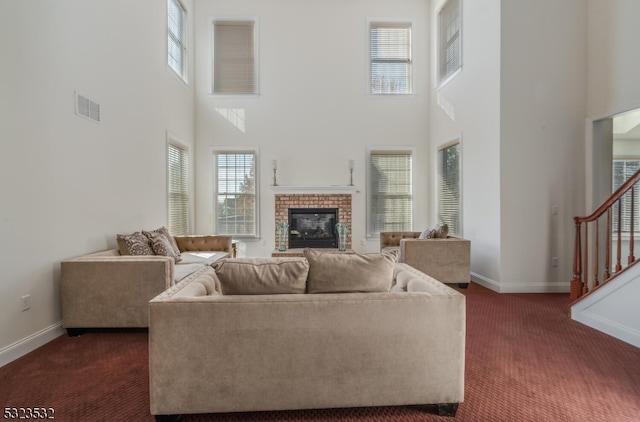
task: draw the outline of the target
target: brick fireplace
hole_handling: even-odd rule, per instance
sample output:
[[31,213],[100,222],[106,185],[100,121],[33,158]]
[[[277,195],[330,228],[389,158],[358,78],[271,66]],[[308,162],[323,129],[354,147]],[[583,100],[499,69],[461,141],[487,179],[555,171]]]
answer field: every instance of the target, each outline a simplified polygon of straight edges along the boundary
[[[338,221],[347,224],[349,230],[346,245],[347,249],[351,249],[352,239],[352,232],[351,228],[352,222],[352,194],[301,194],[275,194],[275,221],[288,221],[290,208],[338,208]],[[289,247],[287,239],[287,248]]]

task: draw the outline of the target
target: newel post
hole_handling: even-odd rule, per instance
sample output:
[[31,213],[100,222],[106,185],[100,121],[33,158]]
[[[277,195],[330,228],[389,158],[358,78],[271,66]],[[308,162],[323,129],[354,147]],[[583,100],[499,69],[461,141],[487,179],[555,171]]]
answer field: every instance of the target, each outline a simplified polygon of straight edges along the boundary
[[582,278],[582,268],[581,237],[581,224],[577,216],[574,218],[575,224],[575,242],[574,249],[573,272],[573,278],[570,285],[570,300],[574,301],[581,297],[583,291],[584,285]]

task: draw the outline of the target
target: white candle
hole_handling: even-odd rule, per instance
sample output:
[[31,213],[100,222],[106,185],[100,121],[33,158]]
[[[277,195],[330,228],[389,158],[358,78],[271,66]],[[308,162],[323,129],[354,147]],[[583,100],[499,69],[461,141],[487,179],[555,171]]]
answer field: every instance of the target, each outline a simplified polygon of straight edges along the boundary
[[350,170],[354,170],[354,160],[349,160],[349,168]]
[[277,170],[278,162],[278,161],[279,160],[276,159],[272,160],[272,168],[273,170]]

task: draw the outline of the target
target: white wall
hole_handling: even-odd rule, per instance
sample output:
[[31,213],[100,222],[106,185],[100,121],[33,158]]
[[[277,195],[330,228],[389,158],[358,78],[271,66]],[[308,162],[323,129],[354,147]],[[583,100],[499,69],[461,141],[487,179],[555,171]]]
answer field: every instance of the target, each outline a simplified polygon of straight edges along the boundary
[[[587,4],[580,0],[561,1],[544,0],[533,2],[502,1],[501,114],[501,266],[500,291],[567,291],[572,274],[574,227],[572,218],[582,212],[584,201],[584,125],[587,72]],[[558,257],[558,267],[551,267],[552,257]],[[552,206],[558,206],[558,215],[552,215]]]
[[[501,77],[500,60],[500,0],[462,2],[462,20],[463,24],[462,39],[462,71],[445,85],[437,89],[436,71],[437,59],[435,55],[437,48],[437,14],[445,0],[432,1],[432,82],[434,90],[431,100],[430,129],[430,152],[434,158],[430,171],[434,178],[433,197],[436,198],[435,176],[436,172],[435,158],[438,147],[457,138],[461,138],[462,156],[462,177],[463,237],[471,240],[471,269],[475,279],[489,286],[500,280],[500,235],[501,231],[500,184],[501,175],[500,164],[500,81]],[[436,199],[431,202],[433,215],[436,215]]]
[[640,2],[633,0],[588,0],[589,42],[587,116],[596,116],[605,117],[632,109],[640,107],[640,56],[636,54],[638,37],[640,32],[637,22],[640,11]]
[[[345,185],[349,183],[348,159],[355,159],[354,183],[361,189],[353,198],[353,228],[354,250],[375,252],[379,247],[379,239],[365,240],[365,170],[366,146],[399,145],[416,147],[415,229],[424,229],[430,221],[428,206],[429,167],[428,155],[429,35],[428,2],[421,0],[401,0],[392,2],[380,0],[323,1],[273,0],[268,2],[257,0],[196,0],[197,19],[196,23],[197,53],[196,76],[197,199],[197,232],[204,233],[213,231],[211,172],[211,146],[259,146],[259,172],[261,240],[241,244],[241,255],[269,256],[274,247],[274,193],[269,187],[272,181],[271,159],[279,159],[278,179],[279,185]],[[211,87],[211,18],[233,17],[258,19],[260,95],[251,99],[213,97],[209,95]],[[368,19],[408,19],[413,21],[414,95],[408,98],[375,98],[368,95]],[[239,109],[244,111],[244,132],[224,118],[216,109]]]
[[[0,126],[2,130],[2,153],[0,157],[0,177],[3,181],[3,204],[0,210],[0,234],[4,244],[0,258],[0,364],[38,344],[38,337],[45,339],[60,333],[59,264],[63,259],[115,246],[115,233],[154,228],[167,224],[166,180],[166,132],[170,131],[189,143],[194,139],[194,91],[177,79],[166,66],[166,2],[154,0],[134,1],[32,0],[0,3],[0,37],[4,40],[0,76]],[[75,115],[74,90],[100,104],[102,123],[97,123]],[[21,311],[20,297],[27,294],[31,295],[31,310]]]
[[[558,3],[554,1],[518,2],[496,0],[481,2],[463,1],[463,71],[435,92],[431,102],[430,136],[432,155],[442,144],[460,136],[462,141],[463,205],[463,234],[472,244],[472,277],[474,281],[500,292],[567,291],[571,274],[573,229],[572,218],[582,206],[584,199],[584,119],[586,96],[586,4],[578,0]],[[432,47],[435,52],[435,18],[444,0],[431,2],[434,22]],[[558,257],[558,267],[551,267],[551,257]],[[552,205],[558,205],[558,215],[551,216]]]

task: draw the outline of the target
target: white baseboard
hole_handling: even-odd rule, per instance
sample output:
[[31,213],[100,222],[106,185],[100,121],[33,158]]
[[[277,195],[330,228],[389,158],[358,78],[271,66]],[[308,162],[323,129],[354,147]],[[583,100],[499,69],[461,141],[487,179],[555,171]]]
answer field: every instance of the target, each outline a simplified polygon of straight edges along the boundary
[[471,272],[471,281],[496,292],[500,292],[500,283],[488,278],[475,273]]
[[0,350],[0,367],[1,367],[19,358],[64,334],[65,332],[62,327],[62,323],[59,322],[1,349]]
[[570,293],[570,282],[552,283],[505,283],[496,281],[472,272],[471,277],[472,281],[489,289],[501,293]]

